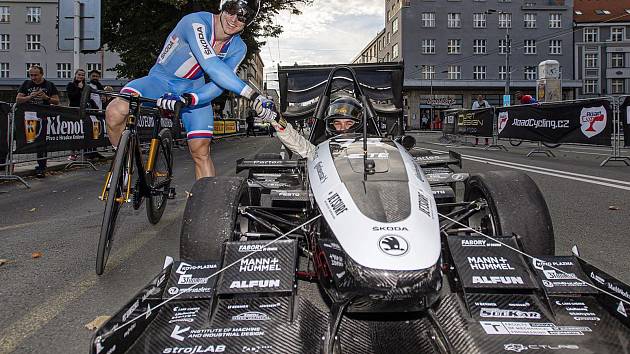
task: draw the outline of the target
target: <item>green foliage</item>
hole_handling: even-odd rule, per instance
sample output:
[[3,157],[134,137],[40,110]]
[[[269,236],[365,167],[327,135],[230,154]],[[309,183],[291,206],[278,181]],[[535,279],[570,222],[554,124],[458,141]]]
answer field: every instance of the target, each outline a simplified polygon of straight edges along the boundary
[[[107,48],[120,54],[122,63],[115,67],[119,77],[135,78],[146,75],[156,59],[169,33],[184,15],[194,12],[202,11],[217,12],[220,0],[108,0],[103,2],[103,41]],[[263,0],[261,11],[255,23],[247,27],[241,35],[248,47],[247,59],[265,43],[256,39],[267,37],[277,37],[282,31],[282,26],[273,23],[273,17],[281,11],[287,10],[297,15],[301,14],[295,5],[308,4],[313,0]]]

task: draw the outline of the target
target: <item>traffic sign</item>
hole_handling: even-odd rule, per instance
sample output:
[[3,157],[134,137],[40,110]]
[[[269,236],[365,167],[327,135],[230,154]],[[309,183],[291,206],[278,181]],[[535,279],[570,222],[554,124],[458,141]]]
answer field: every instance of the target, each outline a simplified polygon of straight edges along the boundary
[[74,50],[74,4],[79,1],[81,6],[80,15],[80,51],[95,51],[101,49],[101,0],[65,0],[59,0],[58,15],[58,48],[61,50]]

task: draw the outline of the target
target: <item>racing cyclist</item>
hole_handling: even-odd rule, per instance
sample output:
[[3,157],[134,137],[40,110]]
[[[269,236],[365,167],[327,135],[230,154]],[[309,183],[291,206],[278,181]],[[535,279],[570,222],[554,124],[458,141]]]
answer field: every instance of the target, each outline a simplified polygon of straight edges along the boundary
[[[328,107],[326,116],[324,119],[326,126],[326,135],[331,136],[355,132],[361,128],[363,116],[362,105],[357,99],[349,96],[343,96],[334,100]],[[278,137],[285,146],[293,152],[298,154],[303,158],[310,158],[314,152],[316,147],[306,138],[293,128],[274,108],[263,113],[261,117],[272,125],[276,131]],[[265,102],[264,107],[270,107],[270,104]]]
[[[215,169],[210,156],[210,142],[213,136],[214,119],[211,101],[220,95],[225,89],[251,100],[258,114],[264,114],[269,108],[262,108],[267,99],[243,82],[235,73],[246,54],[247,48],[240,36],[245,27],[253,22],[259,12],[261,0],[221,0],[219,13],[199,12],[184,16],[169,35],[157,60],[147,76],[129,82],[120,92],[124,93],[158,99],[157,106],[164,109],[174,110],[176,104],[180,102],[186,107],[181,110],[181,117],[187,131],[188,145],[195,164],[195,175],[197,179],[215,175]],[[106,116],[109,138],[113,146],[117,146],[129,111],[129,104],[127,100],[117,98],[107,106]],[[206,84],[203,73],[208,75],[210,81]]]

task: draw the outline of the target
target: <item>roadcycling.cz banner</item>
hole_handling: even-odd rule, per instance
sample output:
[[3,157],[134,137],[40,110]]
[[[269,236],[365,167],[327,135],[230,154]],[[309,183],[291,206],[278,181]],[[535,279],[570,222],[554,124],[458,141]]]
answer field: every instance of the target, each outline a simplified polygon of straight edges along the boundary
[[88,116],[82,122],[79,118],[79,112],[78,108],[29,104],[21,104],[16,106],[14,118],[15,142],[16,146],[15,153],[32,153],[46,150],[50,152],[57,151],[78,150],[106,146],[110,145],[106,131],[104,116]]
[[606,100],[595,99],[569,103],[548,103],[540,105],[527,105],[497,108],[495,112],[498,116],[497,125],[499,138],[513,138],[534,141],[540,141],[554,143],[576,143],[611,146],[611,138],[613,118],[613,114],[610,102]]
[[627,96],[623,102],[621,102],[620,110],[620,114],[621,124],[623,125],[624,137],[624,146],[630,146],[630,96]]

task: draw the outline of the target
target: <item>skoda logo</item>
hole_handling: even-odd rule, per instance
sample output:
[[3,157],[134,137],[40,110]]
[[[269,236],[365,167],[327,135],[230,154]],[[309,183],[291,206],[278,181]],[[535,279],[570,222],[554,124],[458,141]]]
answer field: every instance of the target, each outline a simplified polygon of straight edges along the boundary
[[393,256],[400,256],[405,254],[408,250],[409,246],[407,241],[403,237],[396,235],[389,234],[384,236],[379,239],[379,246],[382,251],[387,254]]

